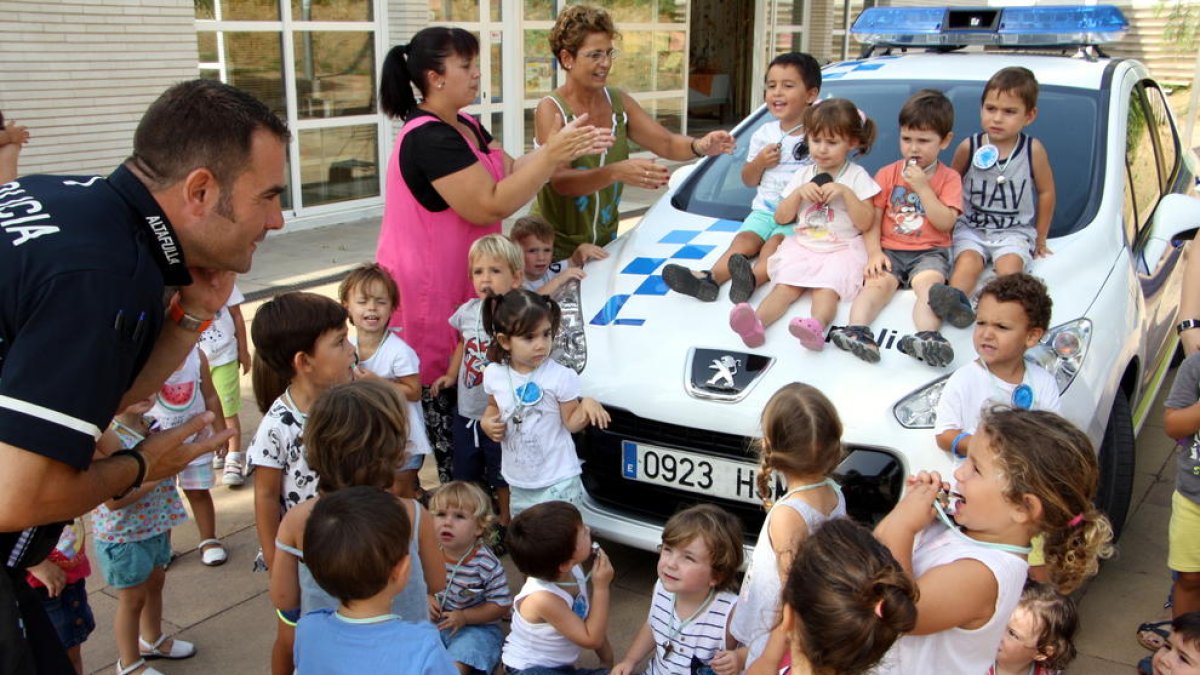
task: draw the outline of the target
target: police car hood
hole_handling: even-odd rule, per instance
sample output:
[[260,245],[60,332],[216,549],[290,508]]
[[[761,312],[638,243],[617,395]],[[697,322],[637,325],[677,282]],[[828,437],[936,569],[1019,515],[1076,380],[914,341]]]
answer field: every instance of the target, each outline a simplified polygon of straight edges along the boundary
[[[943,333],[954,347],[955,361],[947,368],[932,368],[896,350],[900,337],[914,331],[911,319],[915,296],[911,291],[899,291],[872,326],[881,345],[882,362],[870,365],[828,343],[822,352],[807,351],[786,329],[789,318],[809,316],[809,296],[802,297],[779,322],[767,328],[764,346],[751,350],[729,326],[728,284],[724,285],[716,302],[706,303],[668,290],[661,279],[663,265],[675,262],[693,269],[709,269],[731,241],[740,223],[689,214],[672,207],[669,194],[654,205],[637,227],[608,246],[609,258],[588,263],[581,291],[583,321],[586,327],[587,364],[582,374],[585,395],[645,418],[702,429],[757,436],[761,411],[773,392],[795,380],[816,386],[830,398],[842,415],[847,443],[887,444],[889,435],[901,430],[891,410],[903,397],[949,374],[975,357],[971,330],[944,326]],[[1030,271],[1045,280],[1054,298],[1051,326],[1082,316],[1097,294],[1115,260],[1098,227],[1089,227],[1069,236],[1050,240],[1055,255],[1035,262]],[[742,370],[764,359],[772,360],[762,373],[748,383],[727,388],[724,368]],[[716,388],[729,390],[723,401],[696,395],[695,388],[715,377]],[[841,302],[834,325],[847,324],[850,302]],[[770,285],[759,288],[749,302],[756,306],[765,297]],[[1080,261],[1086,261],[1089,274],[1079,274]],[[698,367],[689,370],[689,362],[699,359]]]

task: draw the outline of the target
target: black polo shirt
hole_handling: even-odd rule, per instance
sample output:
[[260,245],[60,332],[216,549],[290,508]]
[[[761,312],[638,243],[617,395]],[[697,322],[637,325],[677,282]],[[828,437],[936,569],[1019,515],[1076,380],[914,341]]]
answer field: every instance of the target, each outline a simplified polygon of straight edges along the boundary
[[[107,177],[28,176],[0,186],[0,441],[62,462],[82,471],[90,465],[95,443],[115,413],[120,400],[146,362],[162,326],[164,287],[191,283],[178,240],[164,213],[140,181],[123,166]],[[0,534],[0,555],[16,544],[15,535]]]

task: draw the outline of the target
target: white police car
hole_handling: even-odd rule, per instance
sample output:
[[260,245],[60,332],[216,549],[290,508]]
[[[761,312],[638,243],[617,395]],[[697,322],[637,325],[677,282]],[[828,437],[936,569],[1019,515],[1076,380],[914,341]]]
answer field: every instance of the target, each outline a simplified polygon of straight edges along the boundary
[[[1055,174],[1057,203],[1049,244],[1055,255],[1034,262],[1030,271],[1046,281],[1054,301],[1051,330],[1032,354],[1057,377],[1064,410],[1099,446],[1103,474],[1099,500],[1118,526],[1124,519],[1132,491],[1134,434],[1155,410],[1149,409],[1179,342],[1174,330],[1185,240],[1200,224],[1200,203],[1190,197],[1196,171],[1191,152],[1183,149],[1163,93],[1140,62],[1103,57],[1096,45],[1116,38],[1127,23],[1113,6],[966,9],[884,8],[866,10],[853,31],[874,47],[875,55],[825,67],[821,97],[848,97],[880,124],[873,152],[857,160],[871,172],[898,158],[897,111],[911,94],[928,86],[942,90],[956,106],[955,141],[977,131],[983,83],[1001,67],[1020,65],[1031,69],[1040,80],[1039,116],[1027,132],[1044,142]],[[584,516],[593,529],[608,538],[649,550],[659,543],[661,524],[682,505],[715,502],[743,516],[749,533],[757,530],[763,513],[754,489],[755,460],[748,440],[758,434],[760,412],[771,395],[787,382],[804,381],[820,388],[842,412],[848,456],[838,471],[853,516],[869,522],[887,512],[901,495],[905,474],[920,469],[952,470],[949,457],[934,444],[933,412],[944,378],[974,357],[970,329],[944,328],[957,354],[950,368],[934,369],[896,351],[898,336],[911,332],[912,292],[900,292],[875,322],[883,362],[871,366],[840,350],[808,351],[787,333],[786,319],[768,328],[765,347],[749,350],[728,326],[727,289],[714,304],[668,292],[660,273],[671,261],[696,269],[711,268],[748,212],[753,194],[739,179],[750,136],[769,116],[763,107],[736,127],[737,152],[679,169],[665,195],[633,230],[608,246],[610,258],[589,264],[570,331],[571,346],[559,357],[581,369],[585,392],[605,405],[614,420],[607,430],[589,429],[578,442],[587,496]],[[959,50],[965,44],[1064,49],[1060,55],[1027,55],[1008,50]],[[842,302],[836,324],[845,324],[849,304]],[[806,313],[807,295],[787,315]],[[953,142],[941,160],[949,163]]]

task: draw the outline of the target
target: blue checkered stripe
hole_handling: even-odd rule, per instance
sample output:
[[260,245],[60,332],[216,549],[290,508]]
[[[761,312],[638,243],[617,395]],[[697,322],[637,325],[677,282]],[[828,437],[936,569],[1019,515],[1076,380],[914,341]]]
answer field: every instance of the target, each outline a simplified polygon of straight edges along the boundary
[[890,55],[871,58],[870,60],[854,60],[842,62],[833,65],[822,70],[822,81],[842,78],[849,73],[855,71],[865,71],[878,70],[886,66],[888,60],[895,60],[900,56]]
[[661,277],[661,268],[669,262],[680,262],[686,266],[693,267],[719,246],[727,245],[728,234],[737,232],[742,225],[741,221],[723,219],[714,222],[703,230],[673,230],[667,233],[656,242],[654,248],[663,252],[663,257],[636,257],[619,271],[618,288],[633,288],[632,292],[616,294],[608,298],[598,313],[591,319],[590,324],[598,326],[642,326],[651,304],[644,301],[665,295],[670,291]]

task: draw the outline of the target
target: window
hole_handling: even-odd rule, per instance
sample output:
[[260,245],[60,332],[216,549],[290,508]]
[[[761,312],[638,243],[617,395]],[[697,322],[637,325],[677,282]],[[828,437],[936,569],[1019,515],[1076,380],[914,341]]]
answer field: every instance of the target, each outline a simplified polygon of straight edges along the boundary
[[1127,115],[1127,137],[1125,157],[1134,210],[1133,231],[1129,233],[1131,243],[1135,242],[1137,235],[1147,224],[1150,215],[1161,196],[1161,182],[1158,163],[1143,89],[1139,85],[1131,92]]
[[297,213],[352,200],[377,199],[381,196],[380,119],[376,111],[378,40],[374,0],[194,0],[201,77],[217,79],[253,93],[289,124],[295,138],[288,152],[288,189],[282,197],[283,205]]
[[1159,164],[1162,190],[1166,192],[1170,192],[1170,183],[1175,177],[1179,156],[1178,141],[1172,121],[1169,106],[1162,91],[1153,82],[1144,82],[1146,97],[1150,112],[1149,118],[1158,140],[1158,149],[1160,156]]

